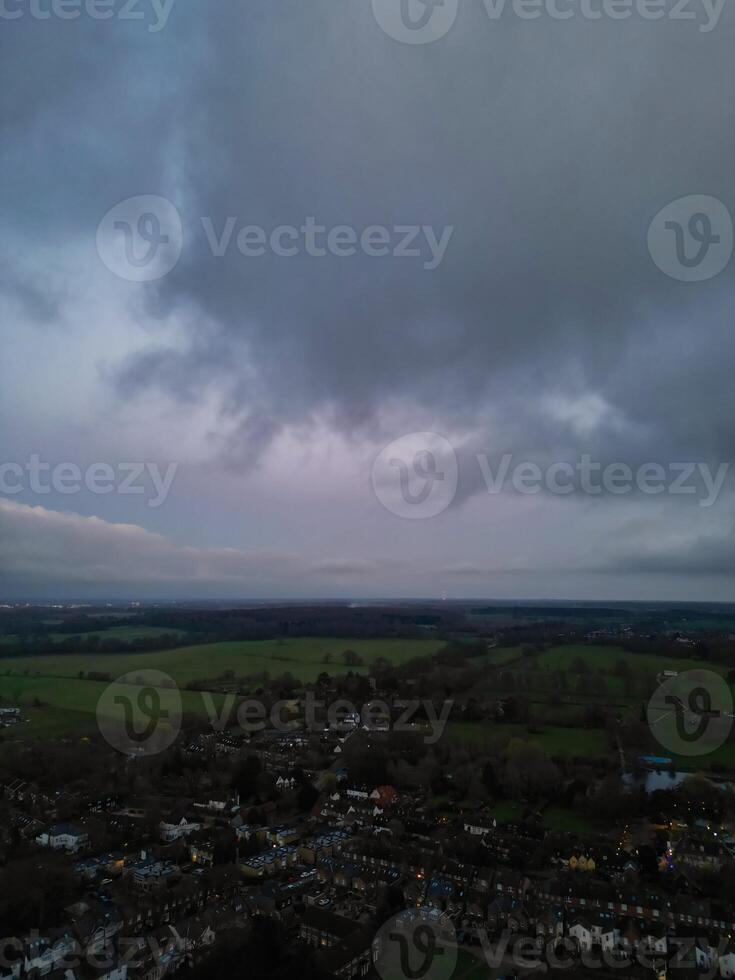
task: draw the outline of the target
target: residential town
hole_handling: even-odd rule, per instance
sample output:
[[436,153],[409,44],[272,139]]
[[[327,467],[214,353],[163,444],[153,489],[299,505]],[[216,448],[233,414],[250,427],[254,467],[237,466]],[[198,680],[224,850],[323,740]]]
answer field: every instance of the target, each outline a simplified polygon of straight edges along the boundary
[[[542,759],[528,757],[525,784],[514,794],[493,761],[479,753],[425,748],[426,725],[418,722],[393,731],[403,680],[390,692],[372,677],[368,693],[384,699],[389,709],[375,726],[360,725],[363,703],[337,727],[304,717],[305,691],[292,691],[288,731],[267,728],[256,734],[196,726],[180,744],[152,759],[114,757],[93,739],[62,741],[48,750],[52,756],[35,778],[8,777],[0,789],[1,917],[7,924],[0,979],[11,980],[48,976],[54,980],[154,980],[170,974],[205,976],[218,955],[262,945],[262,930],[274,930],[280,952],[318,977],[356,978],[376,974],[376,936],[384,923],[413,910],[442,922],[443,935],[459,955],[457,976],[589,975],[651,977],[735,977],[735,843],[732,798],[726,786],[680,786],[650,795],[642,787],[611,786],[609,776],[580,761],[556,773],[572,806],[609,806],[609,828],[592,832],[550,826]],[[32,744],[14,747],[14,762],[31,774],[42,753]],[[488,702],[481,710],[498,712],[498,704]],[[452,709],[467,715],[467,702]]]

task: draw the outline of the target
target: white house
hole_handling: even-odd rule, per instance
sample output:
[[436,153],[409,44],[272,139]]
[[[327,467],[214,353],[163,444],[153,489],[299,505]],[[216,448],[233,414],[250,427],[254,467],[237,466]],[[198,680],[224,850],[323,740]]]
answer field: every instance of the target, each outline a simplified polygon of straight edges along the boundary
[[193,821],[189,821],[186,816],[182,816],[177,822],[175,819],[167,820],[162,820],[159,825],[159,830],[162,841],[167,842],[171,842],[179,839],[201,829],[202,824]]
[[720,975],[725,978],[730,978],[735,977],[735,944],[730,942],[720,954],[719,961],[719,967]]
[[469,819],[464,823],[464,831],[474,836],[484,836],[492,832],[496,826],[495,818],[487,820]]
[[211,947],[216,942],[216,933],[205,917],[193,917],[169,928],[176,944],[187,954],[191,954],[203,948]]
[[41,846],[72,852],[77,852],[89,843],[89,837],[86,832],[70,824],[58,824],[39,834],[36,838],[36,842]]
[[649,927],[642,936],[639,948],[647,954],[657,953],[666,956],[668,949],[668,944],[666,930],[663,925]]
[[604,950],[611,950],[617,947],[620,939],[620,934],[611,921],[601,918],[590,925],[590,930],[593,944],[597,944]]
[[27,941],[23,964],[23,970],[26,975],[34,971],[40,974],[44,975],[59,967],[62,962],[73,957],[78,950],[78,943],[72,935],[67,933],[53,938],[40,936]]
[[346,790],[346,795],[349,797],[362,800],[368,800],[369,796],[367,789],[350,788]]
[[163,885],[169,881],[175,879],[179,872],[178,867],[166,861],[154,861],[142,860],[132,867],[133,883],[143,891],[150,891]]
[[571,923],[569,929],[569,935],[576,940],[580,950],[587,951],[591,950],[593,942],[592,931],[588,923],[582,919],[576,918]]
[[694,947],[694,951],[697,967],[701,970],[710,970],[717,961],[718,954],[716,940],[710,940],[704,937],[701,937],[696,940]]

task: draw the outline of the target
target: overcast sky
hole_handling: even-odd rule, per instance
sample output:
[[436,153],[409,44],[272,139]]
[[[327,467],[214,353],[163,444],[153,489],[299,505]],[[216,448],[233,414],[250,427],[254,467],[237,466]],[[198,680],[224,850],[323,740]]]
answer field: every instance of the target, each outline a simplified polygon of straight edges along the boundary
[[[450,29],[429,43],[405,43],[390,34],[402,0],[174,0],[170,8],[139,0],[134,20],[113,0],[111,19],[97,19],[84,5],[67,21],[44,0],[45,20],[27,0],[4,0],[0,38],[2,128],[0,359],[0,594],[9,597],[410,597],[735,599],[735,473],[725,469],[735,451],[735,260],[729,254],[735,205],[734,5],[690,0],[681,20],[663,0],[660,20],[621,0],[593,19],[573,0],[538,6],[532,19],[469,0],[434,11],[406,0],[410,16],[449,17]],[[583,460],[631,468],[632,491],[585,492],[577,465]],[[539,467],[540,491],[519,493],[518,485],[517,463]],[[639,489],[644,464],[664,467],[660,493]],[[62,493],[61,463],[80,469],[82,488]],[[310,246],[302,229],[310,218],[327,230]],[[570,492],[551,492],[546,477],[556,467]],[[487,491],[506,454],[507,479]],[[169,240],[149,265],[145,254],[164,235]],[[31,457],[50,469],[33,479]],[[688,259],[677,265],[678,230]],[[698,465],[691,478],[670,464]],[[692,493],[673,492],[676,475]]]

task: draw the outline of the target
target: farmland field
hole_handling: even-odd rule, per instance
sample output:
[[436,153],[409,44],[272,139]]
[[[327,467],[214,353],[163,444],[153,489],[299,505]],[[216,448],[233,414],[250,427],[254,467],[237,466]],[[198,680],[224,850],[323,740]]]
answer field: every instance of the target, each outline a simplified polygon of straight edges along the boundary
[[584,660],[590,669],[612,670],[619,660],[625,660],[633,670],[649,670],[657,673],[665,669],[681,671],[705,668],[720,673],[726,673],[728,669],[724,666],[693,659],[685,656],[677,657],[666,657],[649,654],[632,653],[615,646],[563,645],[554,648],[540,655],[536,660],[538,667],[545,670],[569,670],[576,659]]
[[[238,676],[267,671],[274,676],[288,671],[301,680],[312,681],[323,671],[344,673],[351,669],[364,673],[377,658],[383,657],[393,663],[402,663],[415,657],[431,655],[443,645],[441,641],[424,639],[395,640],[391,639],[354,639],[306,637],[263,641],[241,641],[221,642],[147,653],[93,654],[68,654],[33,656],[0,661],[0,677],[9,670],[16,674],[39,674],[49,677],[77,677],[80,671],[104,671],[114,677],[135,670],[150,668],[167,672],[180,684],[202,679],[215,679],[230,669]],[[343,663],[341,654],[348,649],[358,654],[366,664],[362,667],[350,668]]]
[[[56,678],[13,676],[1,675],[0,680],[0,699],[22,707],[23,716],[29,720],[1,731],[4,739],[46,738],[74,733],[83,734],[87,731],[93,731],[98,700],[107,686],[105,682],[86,681],[73,678]],[[181,691],[181,700],[184,713],[206,716],[207,707],[199,692]],[[224,695],[212,694],[211,700],[217,708],[223,703]],[[168,692],[162,691],[161,696],[164,707]]]
[[[585,814],[565,807],[557,806],[548,806],[541,814],[541,820],[544,826],[553,831],[581,833],[590,833],[592,829],[592,824]],[[525,807],[518,803],[508,800],[504,800],[489,808],[489,813],[500,823],[521,821],[524,815]]]
[[493,744],[500,745],[512,738],[519,738],[540,746],[550,755],[598,757],[607,755],[610,751],[605,732],[599,729],[568,728],[554,725],[541,725],[538,732],[531,734],[523,724],[496,724],[481,722],[450,722],[447,729],[447,736],[450,741],[458,742],[480,750]]
[[500,666],[511,663],[519,658],[521,654],[521,647],[494,647],[486,653],[470,659],[471,666]]
[[[168,673],[181,687],[194,680],[215,681],[228,670],[239,676],[268,671],[272,677],[287,672],[304,681],[314,681],[320,672],[344,673],[351,669],[363,673],[380,656],[394,663],[401,663],[418,656],[434,654],[442,645],[442,641],[425,639],[394,640],[380,639],[375,640],[307,637],[266,641],[226,642],[138,654],[75,654],[14,658],[0,661],[0,699],[22,707],[32,720],[4,731],[3,738],[43,737],[79,730],[86,721],[92,721],[99,696],[107,683],[79,678],[80,672],[102,671],[114,678],[132,671],[154,669]],[[195,691],[182,691],[184,712],[203,713],[205,709],[201,696]],[[343,663],[341,653],[349,648],[364,660],[364,666],[351,668]]]
[[[232,641],[185,647],[145,653],[75,653],[0,659],[0,701],[21,705],[31,721],[3,732],[3,738],[48,737],[79,729],[92,719],[99,695],[106,683],[79,677],[92,671],[103,672],[113,679],[129,672],[154,669],[168,673],[182,688],[194,680],[213,690],[222,690],[230,676],[241,677],[268,672],[272,678],[287,672],[302,681],[314,681],[320,673],[366,672],[379,656],[395,664],[435,653],[444,643],[438,639],[366,639],[305,637],[258,641]],[[605,757],[610,750],[603,730],[566,727],[562,722],[573,719],[582,704],[592,704],[614,695],[618,705],[637,702],[638,694],[624,698],[621,678],[605,676],[607,694],[580,694],[570,667],[580,657],[592,669],[610,670],[620,658],[629,663],[634,672],[702,668],[702,662],[683,657],[674,659],[627,653],[618,647],[571,645],[552,648],[526,664],[517,647],[497,648],[470,660],[473,665],[491,668],[507,663],[510,674],[528,674],[529,678],[556,670],[569,672],[570,684],[563,697],[571,703],[547,704],[548,692],[531,687],[534,726],[539,730],[531,735],[525,725],[451,722],[445,737],[479,749],[515,736],[540,744],[550,755]],[[714,762],[735,766],[735,743],[726,743],[715,756],[701,761],[702,768]],[[105,631],[103,635],[159,635],[159,628],[126,626]],[[203,712],[202,698],[193,691],[184,691],[185,711]],[[364,664],[352,668],[345,665],[341,654],[349,648],[359,655]],[[728,668],[705,665],[722,673]]]

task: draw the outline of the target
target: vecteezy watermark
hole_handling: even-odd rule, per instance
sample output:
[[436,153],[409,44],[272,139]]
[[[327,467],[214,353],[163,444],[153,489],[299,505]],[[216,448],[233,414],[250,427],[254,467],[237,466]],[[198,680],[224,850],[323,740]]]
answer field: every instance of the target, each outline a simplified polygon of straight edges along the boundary
[[[476,452],[470,463],[478,468],[480,479],[470,479],[473,488],[483,484],[487,493],[493,496],[509,490],[523,495],[534,495],[542,492],[563,496],[576,493],[586,495],[624,495],[636,492],[646,495],[672,494],[694,496],[701,507],[710,507],[717,501],[730,467],[730,462],[721,462],[715,471],[706,463],[672,462],[665,465],[657,462],[643,462],[635,468],[626,463],[596,461],[587,453],[574,460],[555,461],[542,466],[530,460],[515,460],[511,452],[496,457]],[[458,489],[459,477],[458,457],[450,442],[442,436],[431,432],[417,432],[397,438],[379,453],[372,466],[371,481],[375,495],[386,509],[397,516],[412,519],[422,519],[436,516],[450,506]]]
[[647,720],[652,733],[658,742],[671,753],[687,756],[698,756],[713,752],[725,742],[731,733],[733,724],[733,701],[729,686],[722,676],[712,671],[696,669],[664,677],[649,701],[646,710]]
[[174,743],[181,729],[182,713],[182,699],[175,681],[166,673],[151,668],[138,671],[132,671],[118,678],[104,689],[99,698],[96,709],[97,725],[102,735],[111,746],[122,753],[131,756],[150,756],[164,751]]
[[405,909],[393,916],[380,927],[373,940],[373,956],[375,968],[382,980],[448,980],[455,970],[458,956],[456,930],[450,918],[438,910],[427,908]]
[[84,17],[100,21],[105,21],[113,19],[121,21],[144,21],[148,33],[157,33],[165,28],[174,4],[175,0],[0,0],[0,20],[15,20],[26,17],[42,21],[53,19],[68,21]]
[[[549,970],[567,971],[575,968],[587,971],[604,970],[607,976],[612,971],[629,970],[636,966],[653,971],[655,975],[667,975],[667,968],[673,976],[691,964],[692,954],[698,942],[696,937],[667,935],[661,945],[661,937],[652,935],[635,945],[621,935],[620,924],[611,919],[608,925],[603,927],[602,942],[584,929],[575,930],[572,918],[569,933],[544,939],[506,930],[497,938],[491,939],[484,927],[475,930],[488,968],[494,971],[501,969],[507,974],[529,974],[539,969],[545,973]],[[719,940],[716,954],[722,955],[730,943],[728,937],[722,936]],[[700,976],[710,978],[716,975],[718,955],[712,957],[714,968],[709,972],[701,971]]]
[[[347,735],[361,728],[367,731],[413,732],[422,734],[426,745],[435,744],[442,736],[454,705],[453,700],[444,700],[438,707],[431,699],[396,699],[389,703],[381,699],[373,699],[359,706],[345,698],[326,701],[317,697],[313,691],[306,690],[300,714],[306,729],[318,728],[318,718],[324,718],[329,730]],[[279,699],[268,705],[258,698],[246,698],[239,701],[235,694],[227,694],[218,709],[211,693],[204,691],[202,697],[210,724],[215,731],[221,731],[230,726],[234,716],[238,729],[249,734],[261,732],[269,728],[274,731],[289,732],[294,719],[292,699]]]
[[406,44],[426,44],[438,40],[447,34],[456,20],[460,0],[372,0],[372,8],[375,19],[382,29],[389,37]]
[[456,493],[458,484],[458,465],[456,453],[447,439],[433,432],[417,432],[398,438],[383,449],[374,462],[371,473],[372,487],[380,503],[394,515],[411,519],[422,519],[437,516],[450,505]]
[[[423,224],[370,225],[358,228],[345,224],[329,226],[322,224],[313,216],[306,216],[296,225],[280,225],[270,228],[243,222],[233,215],[220,220],[202,216],[196,229],[213,258],[222,258],[234,250],[246,259],[256,259],[268,254],[281,258],[292,258],[299,255],[321,258],[328,256],[344,259],[360,254],[372,258],[386,257],[419,260],[423,268],[429,271],[436,269],[443,260],[453,233],[453,226],[435,227]],[[148,282],[161,279],[175,268],[183,250],[183,226],[179,210],[166,198],[153,195],[142,195],[119,202],[100,220],[96,237],[97,250],[106,267],[120,278],[134,282]]]
[[[293,698],[277,699],[267,703],[261,698],[239,696],[230,692],[223,696],[203,690],[190,693],[201,696],[201,715],[206,716],[214,733],[232,729],[251,735],[266,731],[294,733],[294,721],[300,722],[305,730],[325,730],[340,735],[349,736],[359,730],[370,732],[398,732],[419,734],[427,745],[435,744],[444,733],[454,705],[453,700],[445,700],[438,705],[429,699],[394,699],[389,703],[377,698],[358,705],[344,697],[328,701],[318,698],[313,690],[307,690],[295,714]],[[101,734],[110,745],[126,755],[152,755],[164,751],[172,745],[181,730],[182,718],[182,701],[179,688],[171,676],[159,670],[129,671],[109,684],[100,695],[96,710],[97,721]]]
[[93,462],[83,469],[77,463],[61,462],[54,464],[41,460],[40,456],[33,454],[24,463],[8,461],[0,462],[0,494],[14,495],[29,491],[35,494],[47,495],[53,492],[64,495],[73,495],[85,490],[98,495],[116,494],[148,496],[147,505],[155,509],[164,503],[171,489],[179,464],[174,462],[170,463],[162,470],[157,463],[145,462],[120,462],[114,465],[106,462]]
[[437,268],[443,259],[454,229],[449,225],[435,231],[434,226],[413,224],[386,226],[375,224],[358,229],[346,224],[329,227],[318,223],[316,217],[308,216],[297,226],[282,224],[270,230],[258,225],[241,225],[236,234],[238,219],[230,215],[217,231],[211,218],[203,217],[201,221],[211,253],[216,257],[223,257],[234,243],[239,253],[245,257],[256,258],[269,253],[286,258],[304,254],[317,258],[329,255],[339,258],[348,258],[360,253],[368,257],[421,258],[423,269],[430,270]]
[[51,971],[77,971],[82,966],[84,972],[126,974],[127,968],[142,967],[151,961],[159,967],[158,976],[166,973],[177,959],[182,960],[192,943],[174,931],[162,938],[154,934],[131,936],[117,935],[82,943],[68,932],[51,946],[47,935],[34,928],[21,937],[13,936],[0,938],[0,966],[5,971],[2,976],[19,977],[19,965],[25,962],[27,973],[43,975]]
[[[557,21],[565,21],[575,18],[592,21],[620,21],[635,17],[648,21],[662,20],[696,22],[701,33],[710,33],[717,25],[725,5],[725,0],[482,0],[490,21],[497,21],[506,16],[526,20],[535,20],[544,17]],[[372,0],[373,16],[385,34],[399,42],[412,45],[429,44],[445,36],[455,23],[458,11],[458,0]]]
[[705,195],[688,195],[669,203],[656,214],[649,226],[647,236],[648,251],[657,267],[669,277],[684,282],[698,282],[714,278],[727,266],[733,252],[733,221],[728,209],[719,199]]
[[140,195],[123,200],[110,209],[99,222],[96,235],[96,243],[98,254],[108,269],[121,279],[133,282],[148,282],[160,279],[173,270],[179,261],[183,247],[183,227],[179,211],[167,198],[155,195]]

